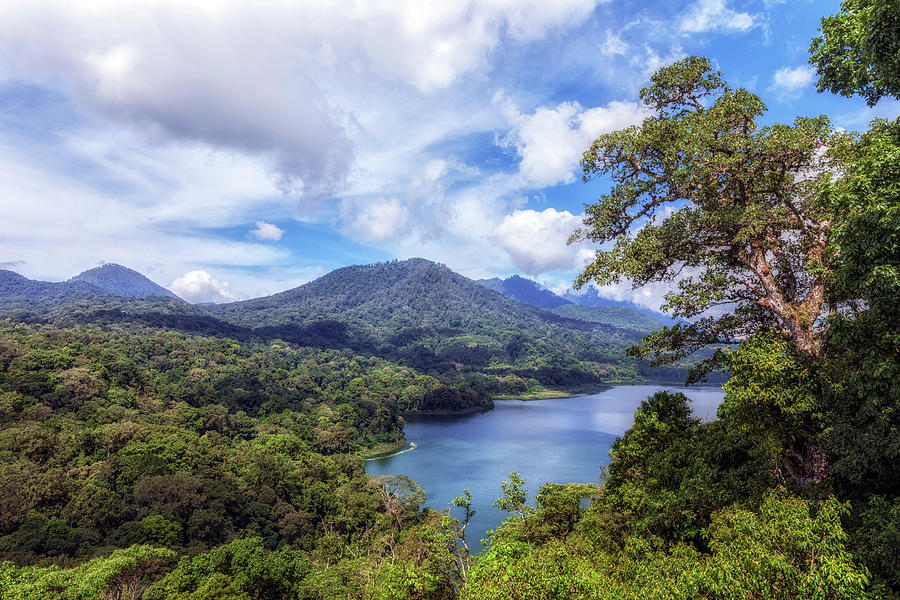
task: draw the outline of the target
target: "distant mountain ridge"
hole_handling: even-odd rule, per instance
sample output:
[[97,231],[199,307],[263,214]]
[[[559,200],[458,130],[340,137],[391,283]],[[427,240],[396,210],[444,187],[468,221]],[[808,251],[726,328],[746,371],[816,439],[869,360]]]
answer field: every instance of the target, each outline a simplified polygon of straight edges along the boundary
[[664,315],[639,306],[631,302],[610,300],[601,297],[593,287],[580,294],[568,291],[561,297],[532,280],[514,275],[505,279],[495,278],[477,280],[479,284],[503,295],[568,318],[610,325],[616,327],[648,333],[674,321]]
[[[66,326],[78,324],[132,326],[258,341],[281,340],[303,346],[374,355],[430,373],[481,373],[490,377],[524,377],[549,385],[577,385],[608,381],[636,380],[648,373],[646,364],[627,358],[624,350],[638,342],[648,329],[632,318],[614,319],[558,314],[509,298],[425,258],[343,267],[308,283],[274,295],[226,304],[201,306],[184,302],[130,269],[117,266],[93,269],[64,283],[33,282],[11,271],[0,277],[0,317],[8,316],[28,322],[48,322]],[[525,289],[534,283],[522,278],[511,287]],[[655,371],[654,378],[679,375]],[[554,311],[574,306],[564,301]],[[549,292],[536,294],[546,300]]]
[[15,315],[40,315],[55,311],[70,312],[75,304],[97,304],[101,297],[108,298],[104,302],[109,303],[112,297],[131,298],[164,298],[168,301],[185,303],[173,293],[156,284],[136,271],[114,264],[109,264],[83,272],[67,281],[55,282],[33,280],[13,271],[0,270],[0,314]]
[[169,290],[159,285],[135,270],[113,263],[107,263],[83,272],[68,281],[73,282],[85,282],[93,285],[103,292],[119,296],[136,297],[163,296],[173,298],[179,297]]
[[570,300],[565,299],[550,291],[543,288],[533,281],[516,275],[503,279],[497,278],[476,280],[478,283],[503,295],[542,309],[550,310],[566,304],[571,304]]
[[19,273],[8,270],[0,270],[0,303],[24,302],[22,303],[34,302],[41,305],[60,301],[67,298],[79,296],[88,296],[102,293],[102,291],[94,285],[87,282],[48,282],[29,279]]
[[575,304],[590,307],[603,307],[628,309],[633,310],[653,318],[665,325],[675,325],[678,321],[664,314],[639,305],[633,302],[625,300],[614,300],[601,296],[593,286],[587,286],[587,290],[577,292],[570,289],[561,297]]
[[633,365],[623,353],[641,337],[638,332],[564,317],[500,295],[438,263],[419,258],[340,268],[302,286],[266,297],[201,308],[208,314],[234,326],[304,344],[329,344],[399,360],[421,369],[475,369],[533,377],[543,382],[556,383],[636,376]]

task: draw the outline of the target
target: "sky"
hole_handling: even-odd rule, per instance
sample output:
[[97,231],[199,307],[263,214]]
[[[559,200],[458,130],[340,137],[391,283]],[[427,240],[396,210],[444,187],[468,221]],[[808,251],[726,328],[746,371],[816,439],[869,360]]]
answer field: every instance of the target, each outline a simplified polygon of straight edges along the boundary
[[[759,94],[769,108],[763,122],[791,122],[796,116],[826,114],[840,127],[861,131],[873,117],[900,113],[897,102],[883,101],[871,110],[860,100],[817,93],[807,50],[822,17],[839,11],[838,0],[553,0],[345,0],[314,1],[0,0],[0,266],[36,279],[60,281],[106,261],[134,268],[190,301],[232,301],[290,289],[342,266],[424,256],[472,278],[520,274],[562,292],[594,253],[589,244],[566,245],[585,207],[608,189],[606,180],[582,182],[578,168],[581,155],[597,135],[638,123],[646,116],[637,95],[655,69],[688,55],[708,56],[730,84]],[[625,283],[601,289],[601,294],[657,309],[663,288],[632,289]]]

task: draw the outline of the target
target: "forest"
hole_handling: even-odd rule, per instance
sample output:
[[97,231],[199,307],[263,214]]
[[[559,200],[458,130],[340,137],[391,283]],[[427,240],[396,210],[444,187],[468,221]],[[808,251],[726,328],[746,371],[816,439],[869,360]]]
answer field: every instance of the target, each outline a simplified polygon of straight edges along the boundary
[[[767,110],[759,96],[729,85],[707,58],[689,57],[657,71],[639,96],[651,114],[641,125],[603,135],[583,154],[584,178],[607,176],[614,186],[587,210],[584,226],[573,236],[602,246],[577,282],[676,282],[665,300],[675,323],[636,339],[624,334],[591,353],[592,330],[568,347],[525,336],[524,352],[492,372],[518,346],[504,336],[538,316],[524,307],[496,325],[471,314],[434,316],[426,307],[378,295],[362,282],[344,325],[368,332],[369,350],[383,345],[393,319],[408,324],[410,340],[392,357],[358,347],[332,348],[293,339],[230,336],[225,332],[183,331],[138,319],[89,317],[68,305],[59,319],[36,319],[20,306],[0,324],[0,595],[12,599],[485,599],[900,598],[900,168],[900,120],[877,119],[861,134],[838,130],[823,117],[800,117],[791,125],[758,125]],[[530,389],[574,353],[586,365],[603,363],[628,341],[633,359],[674,366],[693,355],[692,382],[719,368],[730,374],[716,420],[694,419],[684,394],[659,392],[642,403],[629,430],[615,442],[599,485],[527,483],[515,471],[497,485],[497,507],[511,514],[476,556],[466,535],[472,498],[463,481],[451,512],[424,508],[425,490],[404,476],[368,478],[360,454],[403,441],[403,413],[415,410],[489,408],[493,395]],[[900,6],[888,0],[844,0],[841,12],[825,18],[810,51],[820,91],[864,96],[869,104],[900,96]],[[324,277],[318,288],[287,292],[270,322],[258,308],[273,298],[214,308],[215,322],[243,328],[286,327],[317,313],[311,308],[341,301],[340,287]],[[479,369],[445,369],[461,352],[486,353]],[[382,281],[398,273],[396,262],[362,268]],[[446,360],[403,361],[416,346]],[[551,332],[568,321],[557,316],[528,330]],[[534,506],[526,502],[528,485],[540,489]],[[426,264],[413,265],[424,278],[437,276]],[[441,297],[456,290],[443,278]]]

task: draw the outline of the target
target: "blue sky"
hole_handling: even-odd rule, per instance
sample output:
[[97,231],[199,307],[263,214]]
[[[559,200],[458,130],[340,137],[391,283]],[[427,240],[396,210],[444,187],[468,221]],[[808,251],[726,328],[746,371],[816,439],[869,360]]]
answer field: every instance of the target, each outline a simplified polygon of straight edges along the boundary
[[[591,247],[565,245],[585,205],[605,191],[604,180],[582,184],[577,169],[580,154],[598,134],[637,123],[645,116],[636,95],[654,69],[690,54],[709,56],[733,86],[743,86],[760,95],[769,107],[766,122],[791,122],[796,115],[828,114],[838,126],[860,131],[873,116],[900,113],[897,102],[884,101],[871,111],[862,102],[816,93],[806,51],[822,17],[840,10],[837,0],[695,0],[656,2],[622,0],[366,1],[305,2],[31,1],[0,0],[0,266],[39,279],[62,280],[106,260],[135,268],[191,301],[244,299],[287,289],[345,265],[419,256],[439,261],[472,278],[521,273],[556,289],[564,289],[591,254]],[[662,288],[634,292],[636,302],[657,307]],[[617,299],[633,295],[625,284],[602,290]]]

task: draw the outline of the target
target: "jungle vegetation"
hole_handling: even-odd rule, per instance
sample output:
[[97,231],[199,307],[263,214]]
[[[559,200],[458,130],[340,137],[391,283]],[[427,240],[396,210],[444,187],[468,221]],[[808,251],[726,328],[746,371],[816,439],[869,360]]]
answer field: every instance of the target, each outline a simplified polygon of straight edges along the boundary
[[[731,88],[706,59],[690,57],[658,71],[640,96],[654,114],[641,125],[600,137],[584,155],[585,176],[608,175],[616,185],[591,208],[578,237],[615,244],[584,271],[580,281],[674,281],[668,304],[674,316],[689,319],[649,335],[633,352],[666,363],[714,343],[719,349],[693,372],[719,365],[731,373],[716,421],[693,419],[684,394],[657,393],[642,403],[631,427],[615,444],[601,485],[543,484],[533,507],[526,503],[526,483],[516,472],[498,484],[497,506],[511,514],[479,556],[471,556],[465,534],[472,508],[468,489],[453,501],[460,517],[421,508],[425,491],[407,477],[367,478],[354,451],[401,437],[400,411],[435,394],[473,390],[376,356],[294,342],[229,338],[104,323],[25,324],[10,318],[0,332],[0,566],[0,596],[7,598],[251,599],[350,598],[523,599],[604,598],[900,598],[900,319],[900,121],[876,120],[862,135],[838,131],[825,118],[800,118],[792,125],[758,125],[766,106],[753,93]],[[891,2],[846,0],[839,15],[827,18],[812,50],[822,89],[864,94],[870,102],[900,93],[892,74],[899,40]],[[368,330],[377,346],[390,319],[420,319],[427,307],[383,309],[376,298],[347,321],[373,314]],[[257,304],[222,308],[222,321],[255,329]],[[277,320],[283,325],[305,314],[284,305]],[[418,339],[440,343],[443,321]],[[454,327],[483,327],[475,314]]]

